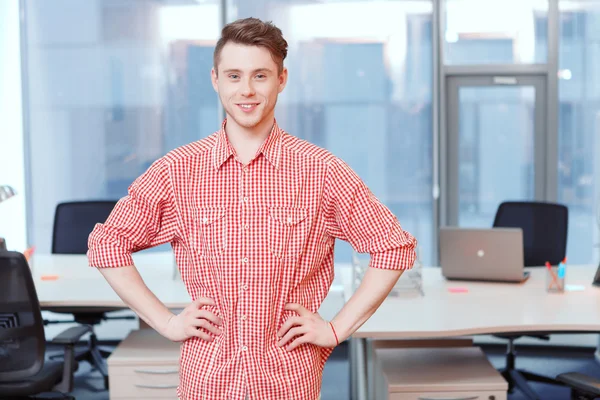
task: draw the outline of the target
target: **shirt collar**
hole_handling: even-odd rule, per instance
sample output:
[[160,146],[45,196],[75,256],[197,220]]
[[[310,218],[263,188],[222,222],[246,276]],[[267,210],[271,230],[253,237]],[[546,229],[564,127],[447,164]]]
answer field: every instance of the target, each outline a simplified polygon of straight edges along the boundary
[[[262,153],[269,162],[277,169],[279,168],[281,145],[281,137],[283,132],[279,127],[275,120],[273,127],[268,137],[261,145],[258,150],[257,155]],[[220,129],[217,133],[217,139],[213,149],[213,164],[215,169],[219,169],[224,162],[230,157],[236,154],[232,146],[227,137],[225,130],[227,120],[225,119],[222,124]]]

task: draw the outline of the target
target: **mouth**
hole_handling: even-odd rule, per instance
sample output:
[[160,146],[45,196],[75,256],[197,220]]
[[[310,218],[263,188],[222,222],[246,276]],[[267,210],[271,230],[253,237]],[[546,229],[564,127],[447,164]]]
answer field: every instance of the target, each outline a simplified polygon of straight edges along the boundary
[[248,113],[252,111],[256,108],[258,107],[259,103],[238,103],[237,106],[244,112]]

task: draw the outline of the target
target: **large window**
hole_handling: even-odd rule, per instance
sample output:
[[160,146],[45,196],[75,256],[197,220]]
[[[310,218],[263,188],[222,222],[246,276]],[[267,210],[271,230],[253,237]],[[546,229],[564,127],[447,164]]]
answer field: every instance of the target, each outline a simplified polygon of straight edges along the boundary
[[[432,154],[432,3],[427,1],[347,1],[295,2],[262,0],[258,1],[235,0],[228,2],[229,20],[251,16],[271,20],[281,28],[289,44],[287,64],[290,82],[280,97],[276,116],[281,126],[290,133],[328,149],[348,163],[368,185],[379,199],[397,216],[403,227],[418,238],[422,260],[429,265],[433,253]],[[338,261],[350,261],[350,247],[340,242],[336,256]]]
[[524,64],[545,63],[547,59],[547,22],[548,0],[445,0],[445,34],[444,59],[445,63],[450,65],[503,64]]
[[27,247],[26,238],[25,209],[25,173],[24,168],[22,125],[23,120],[22,111],[22,98],[19,37],[20,29],[19,6],[18,2],[8,1],[0,1],[0,119],[1,123],[0,134],[0,186],[9,185],[17,192],[17,196],[12,197],[6,201],[0,200],[0,237],[5,239],[8,250],[22,251]]
[[[289,84],[278,100],[277,119],[285,130],[325,148],[345,160],[419,241],[421,259],[426,265],[436,263],[433,187],[433,81],[433,0],[202,0],[113,0],[91,1],[67,0],[25,0],[24,77],[28,89],[24,111],[29,137],[29,240],[41,252],[49,252],[54,209],[58,202],[82,199],[115,199],[125,195],[128,185],[153,162],[171,149],[206,136],[217,129],[223,114],[209,80],[213,49],[222,27],[224,9],[227,22],[252,15],[278,24],[289,43]],[[570,217],[568,257],[571,263],[597,262],[599,253],[600,171],[600,69],[596,68],[600,46],[600,0],[559,0],[559,94],[558,165],[543,168],[558,168],[558,201],[569,205]],[[443,74],[464,74],[488,64],[545,65],[548,61],[548,28],[548,0],[447,0],[441,3]],[[468,164],[484,156],[493,168],[492,158],[471,146],[472,153],[460,153],[461,174],[473,182],[469,189],[486,188],[479,183],[489,184]],[[469,118],[468,86],[453,103]],[[497,148],[489,134],[491,127],[484,126],[479,143],[489,151]],[[532,121],[532,115],[516,116],[506,101],[497,109],[512,114],[512,123]],[[349,261],[350,247],[340,242],[337,261]],[[467,120],[476,123],[496,121],[500,114],[490,107],[489,118]],[[552,146],[557,133],[545,128],[543,137]],[[456,135],[458,144],[473,139],[467,130]],[[530,161],[522,171],[523,182],[529,182],[531,171]],[[481,225],[491,227],[492,204]],[[531,198],[532,187],[526,186],[521,197]],[[475,99],[474,105],[480,110],[486,105]]]
[[568,254],[572,263],[584,263],[597,262],[600,224],[600,156],[600,87],[600,70],[598,66],[600,59],[600,1],[560,1],[559,111],[558,194],[559,201],[568,205],[570,221],[569,226]]
[[154,161],[173,148],[209,135],[219,128],[219,103],[210,83],[213,50],[220,33],[220,1],[214,0],[200,2],[116,0],[104,1],[55,0],[26,0],[28,105],[30,128],[30,144],[32,221],[30,235],[39,252],[49,252],[54,211],[57,202],[84,199],[117,199],[125,195],[129,184]]

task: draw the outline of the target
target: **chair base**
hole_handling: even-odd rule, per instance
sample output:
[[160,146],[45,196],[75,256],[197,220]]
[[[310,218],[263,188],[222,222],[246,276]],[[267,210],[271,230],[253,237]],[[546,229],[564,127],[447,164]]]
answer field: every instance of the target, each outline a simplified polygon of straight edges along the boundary
[[104,387],[107,391],[109,389],[108,370],[105,359],[105,358],[111,353],[100,349],[96,347],[92,347],[80,353],[76,353],[75,358],[78,361],[86,361],[95,369],[102,375],[104,382]]
[[519,390],[528,398],[534,400],[542,400],[531,387],[528,382],[535,382],[565,386],[565,384],[552,378],[540,375],[526,371],[517,369],[508,369],[506,368],[499,371],[509,385],[508,392],[513,392],[515,388]]
[[500,370],[499,371],[507,382],[509,387],[509,393],[513,391],[516,388],[520,390],[527,398],[534,400],[542,400],[529,385],[528,381],[558,385],[562,386],[566,386],[564,383],[552,378],[540,375],[516,368],[515,363],[517,353],[516,352],[514,342],[515,338],[509,336],[506,355],[506,367]]

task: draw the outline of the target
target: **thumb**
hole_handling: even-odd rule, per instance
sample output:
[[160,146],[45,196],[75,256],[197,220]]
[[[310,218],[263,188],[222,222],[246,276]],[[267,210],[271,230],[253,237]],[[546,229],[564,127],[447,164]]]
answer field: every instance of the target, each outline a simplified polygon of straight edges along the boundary
[[287,303],[285,307],[286,310],[295,311],[299,316],[303,317],[307,317],[312,315],[312,312],[311,312],[301,305],[296,303]]

